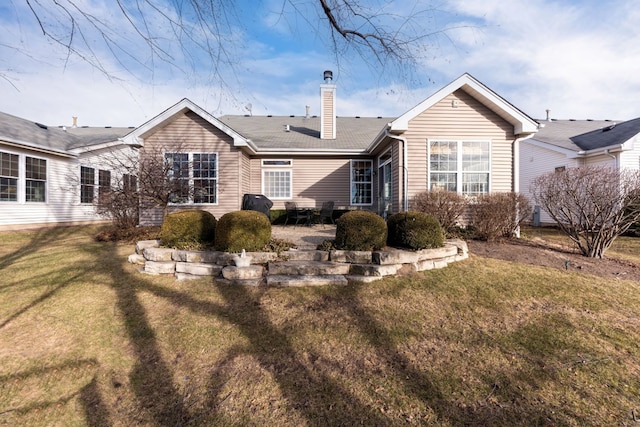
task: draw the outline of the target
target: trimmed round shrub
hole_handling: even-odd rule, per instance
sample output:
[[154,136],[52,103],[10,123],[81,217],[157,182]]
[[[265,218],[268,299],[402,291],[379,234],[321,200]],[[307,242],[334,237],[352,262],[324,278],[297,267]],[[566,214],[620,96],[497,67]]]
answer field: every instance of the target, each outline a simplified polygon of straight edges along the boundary
[[408,212],[398,213],[389,217],[387,222],[388,230],[388,242],[389,246],[405,248],[416,250],[431,248],[444,247],[444,231],[438,220],[432,215],[421,212],[413,211]]
[[164,246],[180,249],[201,249],[208,246],[212,246],[215,240],[216,224],[216,218],[209,212],[201,210],[185,210],[168,214],[161,227],[160,236],[160,240]]
[[387,235],[387,226],[383,218],[371,211],[351,211],[344,214],[336,221],[336,231],[335,248],[343,250],[348,250],[365,251],[375,249],[380,249],[386,245]]
[[256,211],[246,210],[235,211],[224,214],[219,220],[217,225],[215,239],[215,246],[216,250],[230,252],[241,252],[243,248],[247,251],[257,251],[261,250],[270,242],[271,236],[271,224],[269,218],[264,214]]

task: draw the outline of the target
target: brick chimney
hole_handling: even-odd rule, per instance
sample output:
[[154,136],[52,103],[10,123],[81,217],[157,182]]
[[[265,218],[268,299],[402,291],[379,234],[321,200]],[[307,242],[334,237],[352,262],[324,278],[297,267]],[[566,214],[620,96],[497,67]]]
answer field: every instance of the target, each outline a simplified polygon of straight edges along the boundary
[[332,71],[326,70],[324,73],[325,84],[320,85],[321,102],[320,117],[321,121],[320,126],[320,135],[321,139],[336,139],[336,101],[335,96],[336,86],[332,82],[333,76]]

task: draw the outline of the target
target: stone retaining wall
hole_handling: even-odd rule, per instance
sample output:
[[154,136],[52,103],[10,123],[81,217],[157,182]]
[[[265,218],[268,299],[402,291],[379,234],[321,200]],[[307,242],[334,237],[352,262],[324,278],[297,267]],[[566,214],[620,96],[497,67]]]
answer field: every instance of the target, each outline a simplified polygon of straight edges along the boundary
[[468,250],[466,242],[457,239],[447,241],[442,248],[414,251],[395,249],[376,251],[347,251],[337,250],[327,251],[291,249],[278,254],[271,252],[250,252],[243,258],[233,253],[210,251],[192,251],[161,248],[156,240],[137,242],[136,253],[129,256],[129,262],[142,265],[141,271],[148,274],[172,274],[179,280],[196,279],[204,277],[212,277],[219,281],[231,283],[258,286],[262,285],[283,286],[306,286],[322,284],[345,284],[349,281],[368,282],[378,280],[386,276],[403,274],[445,267],[450,263],[468,258]]

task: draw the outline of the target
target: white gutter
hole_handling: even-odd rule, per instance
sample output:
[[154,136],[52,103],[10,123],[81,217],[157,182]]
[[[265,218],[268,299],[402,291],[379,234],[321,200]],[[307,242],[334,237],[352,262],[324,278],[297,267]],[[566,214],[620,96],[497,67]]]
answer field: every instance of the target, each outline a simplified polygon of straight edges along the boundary
[[406,138],[393,134],[389,132],[389,128],[391,124],[390,123],[385,131],[385,136],[390,138],[395,139],[401,142],[403,146],[403,195],[403,210],[404,212],[408,211],[408,172],[407,161],[408,153],[407,142]]

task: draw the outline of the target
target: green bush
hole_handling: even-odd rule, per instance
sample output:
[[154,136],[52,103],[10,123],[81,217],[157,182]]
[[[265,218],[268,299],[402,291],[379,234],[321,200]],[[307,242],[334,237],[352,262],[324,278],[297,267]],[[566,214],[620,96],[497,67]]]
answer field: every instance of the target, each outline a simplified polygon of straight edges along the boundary
[[336,235],[335,244],[336,248],[344,250],[365,250],[380,249],[386,245],[387,235],[387,226],[383,218],[373,212],[367,211],[351,211],[342,215],[336,222]]
[[413,211],[393,214],[387,221],[388,233],[388,244],[392,246],[412,249],[416,250],[430,248],[435,248],[444,246],[444,231],[437,219],[433,216],[425,213]]
[[160,240],[164,246],[180,249],[201,249],[205,247],[213,245],[215,240],[216,226],[216,218],[209,212],[201,210],[185,210],[168,214],[161,227],[160,234]]
[[243,248],[247,251],[259,251],[269,244],[271,237],[271,224],[267,216],[260,212],[247,210],[226,213],[219,219],[216,231],[215,240],[215,247],[217,250],[230,252],[241,252]]

